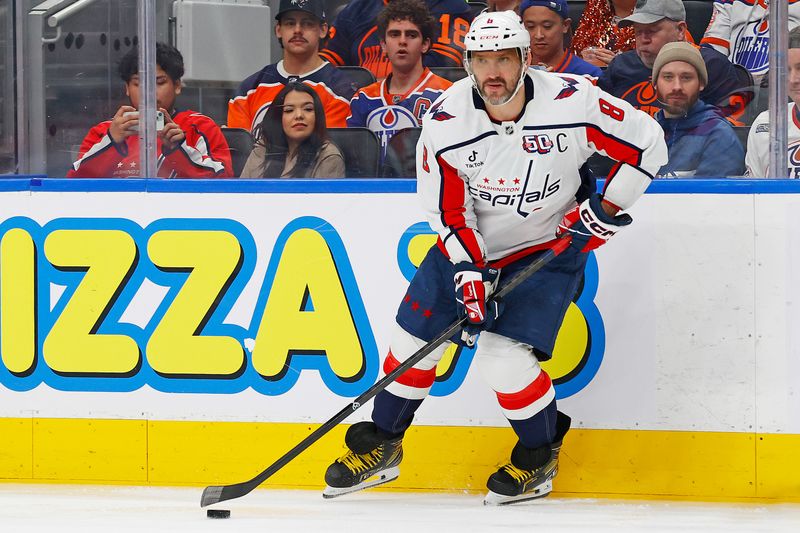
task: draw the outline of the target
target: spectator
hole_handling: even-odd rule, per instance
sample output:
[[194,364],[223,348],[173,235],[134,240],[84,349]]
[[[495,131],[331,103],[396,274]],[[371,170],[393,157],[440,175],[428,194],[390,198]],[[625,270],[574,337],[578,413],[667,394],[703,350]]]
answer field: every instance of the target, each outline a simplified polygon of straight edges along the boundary
[[[800,27],[796,27],[789,32],[787,59],[788,77],[788,87],[787,91],[792,101],[787,107],[788,117],[788,173],[790,178],[800,179]],[[748,136],[746,162],[748,176],[763,178],[777,176],[769,170],[769,111],[764,111],[755,120],[752,125]]]
[[[600,88],[629,102],[637,108],[654,115],[662,107],[656,97],[654,86],[651,82],[652,67],[661,47],[670,42],[686,41],[685,9],[681,0],[639,0],[633,14],[618,23],[622,27],[633,25],[636,43],[635,50],[625,52],[614,58],[597,82]],[[701,47],[700,52],[705,62],[708,74],[708,83],[700,95],[700,99],[709,104],[717,106],[734,125],[738,125],[747,105],[753,99],[752,78],[746,69],[733,65],[725,56],[708,47]]]
[[699,95],[709,80],[707,70],[700,52],[688,42],[672,42],[662,47],[654,63],[652,76],[655,81],[658,97],[665,107],[654,116],[664,130],[669,156],[668,163],[659,170],[658,177],[718,177],[739,176],[743,173],[744,151],[730,123],[721,116],[716,108],[699,100]]
[[[325,59],[338,66],[349,65],[361,66],[371,71],[377,80],[383,80],[391,71],[392,66],[382,49],[376,23],[376,17],[390,0],[352,0],[339,14],[331,30],[331,37],[320,55]],[[469,5],[462,0],[424,0],[434,18],[434,39],[429,51],[423,58],[423,64],[428,67],[459,67],[463,65],[464,39],[473,16]]]
[[349,110],[349,101],[355,91],[347,76],[319,57],[320,44],[328,33],[323,4],[324,0],[281,0],[276,19],[275,32],[283,49],[283,59],[274,64],[268,65],[243,81],[234,97],[228,103],[227,126],[249,129],[253,134],[276,95],[291,81],[302,81],[308,83],[317,93],[321,101],[330,127],[344,127]]
[[347,120],[348,127],[366,127],[375,132],[381,142],[382,158],[385,157],[387,142],[400,129],[421,126],[422,117],[436,100],[452,83],[432,73],[422,62],[423,55],[431,45],[434,22],[423,0],[392,0],[377,17],[377,28],[383,53],[388,57],[392,68],[386,79],[360,89],[350,102],[351,113]]
[[596,78],[602,74],[601,69],[588,63],[567,50],[565,46],[565,39],[571,27],[571,20],[568,14],[567,0],[523,0],[521,5],[522,15],[522,21],[531,38],[532,63],[546,67],[548,71],[586,75]]
[[[768,14],[769,0],[714,0],[712,17],[701,43],[715,49],[728,57],[730,61],[748,69],[755,79],[762,78],[769,70],[769,35]],[[790,0],[788,8],[789,12],[788,26],[790,30],[800,25],[800,1]]]
[[334,178],[343,177],[345,169],[343,156],[338,149],[328,138],[324,108],[317,92],[307,84],[299,81],[290,81],[276,96],[264,115],[262,122],[257,129],[255,146],[244,166],[241,178]]
[[637,0],[588,0],[572,41],[572,51],[595,66],[606,67],[618,53],[633,50],[635,42],[633,29],[629,28],[622,28],[618,26],[618,22],[633,12]]
[[[158,42],[156,46],[156,97],[158,109],[163,116],[163,127],[157,133],[157,145],[158,157],[157,176],[167,178],[216,178],[229,177],[233,175],[229,148],[221,131],[211,118],[191,110],[178,110],[174,105],[182,88],[181,79],[184,73],[183,57],[177,49],[167,44]],[[130,105],[122,105],[111,120],[104,121],[93,127],[82,142],[77,159],[67,174],[71,178],[97,178],[108,177],[123,178],[139,176],[139,139],[138,134],[140,93],[139,95],[138,52],[135,47],[123,57],[119,65],[119,73],[124,83]]]

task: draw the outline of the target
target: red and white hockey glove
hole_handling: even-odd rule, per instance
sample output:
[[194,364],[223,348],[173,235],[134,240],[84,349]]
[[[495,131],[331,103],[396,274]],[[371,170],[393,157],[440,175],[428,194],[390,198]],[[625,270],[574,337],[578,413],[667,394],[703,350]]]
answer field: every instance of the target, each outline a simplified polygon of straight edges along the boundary
[[468,347],[474,344],[475,336],[484,330],[492,327],[502,310],[502,302],[497,300],[489,301],[489,298],[495,289],[499,274],[497,269],[487,267],[481,268],[470,262],[462,262],[455,265],[455,273],[454,278],[456,294],[457,309],[459,318],[468,318],[462,333],[462,340]]
[[582,252],[588,252],[597,248],[602,245],[623,227],[629,225],[633,219],[627,214],[610,215],[605,212],[601,204],[602,198],[600,194],[595,193],[582,203],[567,212],[558,227],[556,235],[560,237],[566,233],[571,235],[571,246],[576,248]]

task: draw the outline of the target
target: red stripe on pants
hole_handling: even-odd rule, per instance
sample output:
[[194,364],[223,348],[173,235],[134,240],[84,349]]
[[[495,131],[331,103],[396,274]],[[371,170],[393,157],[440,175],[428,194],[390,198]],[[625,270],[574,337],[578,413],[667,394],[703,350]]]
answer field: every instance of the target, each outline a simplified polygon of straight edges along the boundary
[[[431,387],[435,381],[436,371],[435,367],[429,370],[423,370],[411,368],[402,374],[396,381],[403,385],[422,389]],[[400,365],[400,364],[390,351],[385,360],[383,369],[385,374],[388,374]]]
[[552,385],[551,380],[546,372],[542,370],[537,378],[529,385],[520,391],[513,393],[506,393],[496,392],[499,404],[506,410],[517,410],[528,406],[540,399],[548,392]]

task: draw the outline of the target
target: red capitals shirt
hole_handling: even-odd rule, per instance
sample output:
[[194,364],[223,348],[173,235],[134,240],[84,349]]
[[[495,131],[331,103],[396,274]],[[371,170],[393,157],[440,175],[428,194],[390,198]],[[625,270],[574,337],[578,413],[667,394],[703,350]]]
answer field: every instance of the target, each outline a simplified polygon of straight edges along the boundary
[[[211,118],[191,110],[184,110],[176,113],[171,119],[181,127],[186,136],[185,140],[171,151],[165,153],[162,149],[161,139],[157,139],[158,160],[157,165],[157,176],[164,178],[224,178],[233,176],[230,152],[228,145],[220,129]],[[135,135],[127,137],[124,142],[118,144],[114,142],[109,133],[111,121],[104,121],[93,127],[82,142],[77,159],[67,174],[69,178],[121,178],[136,177],[140,176],[139,161],[139,137]]]

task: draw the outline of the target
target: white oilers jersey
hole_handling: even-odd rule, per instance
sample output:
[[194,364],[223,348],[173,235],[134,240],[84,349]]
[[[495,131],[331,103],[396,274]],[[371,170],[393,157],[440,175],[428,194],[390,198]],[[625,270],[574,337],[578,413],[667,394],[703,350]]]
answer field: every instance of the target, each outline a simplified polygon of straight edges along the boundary
[[[769,33],[768,12],[769,0],[714,0],[712,17],[700,44],[709,45],[727,56],[731,62],[741,65],[749,70],[753,76],[760,77],[767,73],[769,66],[768,52],[769,48]],[[790,31],[800,24],[800,0],[789,0],[789,14],[788,27]]]
[[417,153],[418,194],[431,227],[438,233],[451,262],[495,260],[553,239],[558,225],[566,211],[576,205],[576,195],[583,182],[580,169],[590,155],[598,151],[620,162],[610,172],[604,193],[606,200],[623,209],[630,207],[643,193],[660,167],[667,162],[667,151],[662,130],[655,120],[625,102],[602,91],[583,76],[529,70],[524,85],[526,104],[518,120],[499,123],[492,120],[469,79],[460,80],[444,93],[425,116]]
[[[758,178],[776,177],[770,173],[769,164],[769,111],[764,111],[753,121],[748,137],[745,162],[748,176]],[[789,178],[800,179],[800,111],[794,103],[789,103],[788,108],[788,148],[787,161]]]

